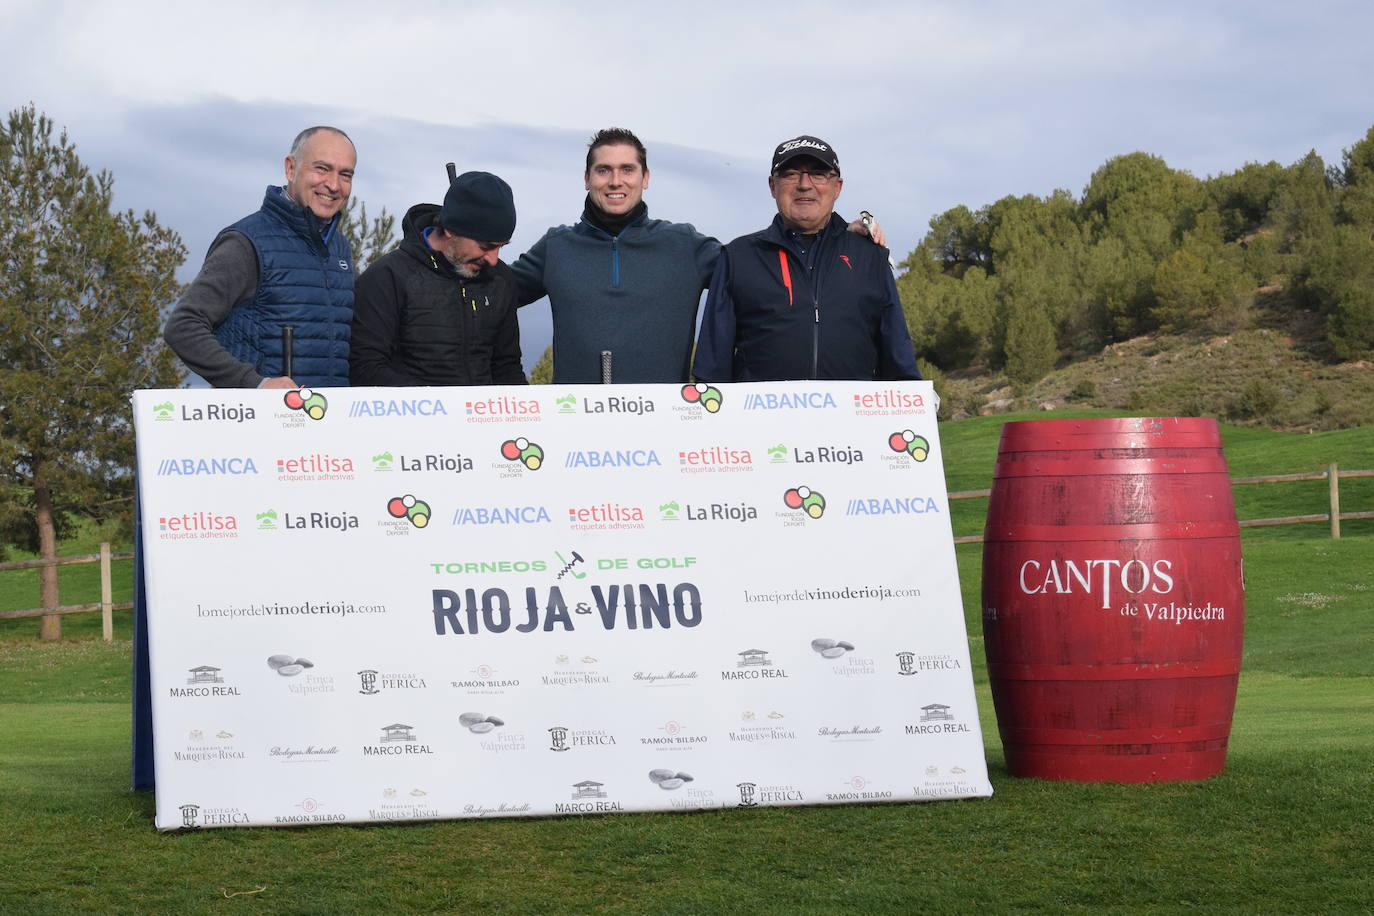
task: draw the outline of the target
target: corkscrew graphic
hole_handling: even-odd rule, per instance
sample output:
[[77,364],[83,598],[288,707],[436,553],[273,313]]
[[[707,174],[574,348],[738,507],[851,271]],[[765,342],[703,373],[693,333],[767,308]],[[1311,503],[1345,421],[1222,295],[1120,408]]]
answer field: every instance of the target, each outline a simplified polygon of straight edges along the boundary
[[585,571],[578,572],[572,569],[576,564],[585,562],[583,557],[575,551],[571,551],[572,560],[568,561],[560,552],[555,551],[555,555],[558,557],[559,561],[565,564],[558,574],[556,578],[561,579],[566,575],[570,573],[577,579],[583,579],[586,575]]

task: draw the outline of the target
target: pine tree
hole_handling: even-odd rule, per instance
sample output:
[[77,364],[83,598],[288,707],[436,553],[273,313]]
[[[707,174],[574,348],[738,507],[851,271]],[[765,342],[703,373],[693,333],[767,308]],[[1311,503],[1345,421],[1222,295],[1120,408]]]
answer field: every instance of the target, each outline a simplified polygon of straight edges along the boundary
[[[181,379],[173,354],[160,341],[161,312],[179,293],[174,273],[186,254],[178,234],[159,225],[153,213],[116,212],[112,209],[113,177],[107,170],[93,174],[80,160],[65,131],[54,140],[52,121],[31,106],[12,111],[0,131],[0,453],[0,484],[6,492],[7,514],[0,518],[4,541],[22,543],[45,558],[55,556],[58,539],[78,516],[99,517],[116,506],[125,511],[132,489],[133,439],[128,399],[134,389],[175,386]],[[44,608],[58,604],[56,567],[47,567],[40,574],[40,599]],[[60,636],[60,616],[44,616],[39,634],[47,640]]]

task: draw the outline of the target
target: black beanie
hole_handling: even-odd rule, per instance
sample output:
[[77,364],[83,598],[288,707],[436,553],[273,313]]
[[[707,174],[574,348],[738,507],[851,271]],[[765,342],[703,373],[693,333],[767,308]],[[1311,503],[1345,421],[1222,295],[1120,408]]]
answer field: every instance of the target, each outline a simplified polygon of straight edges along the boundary
[[440,224],[451,233],[481,242],[509,242],[514,232],[516,216],[512,192],[508,184],[496,175],[486,172],[471,171],[462,174],[453,180],[445,196],[439,219]]

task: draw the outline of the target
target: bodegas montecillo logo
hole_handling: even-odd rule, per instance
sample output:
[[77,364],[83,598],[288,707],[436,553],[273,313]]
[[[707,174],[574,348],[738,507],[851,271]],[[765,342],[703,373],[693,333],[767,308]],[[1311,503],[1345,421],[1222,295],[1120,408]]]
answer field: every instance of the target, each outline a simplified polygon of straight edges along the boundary
[[323,419],[328,409],[328,402],[324,395],[309,388],[302,388],[285,392],[283,402],[288,409],[295,411],[300,411],[311,419],[317,421]]
[[918,463],[925,461],[929,455],[930,449],[928,440],[909,429],[892,432],[888,438],[888,445],[891,450],[898,453],[905,453]]
[[679,394],[685,403],[698,405],[705,411],[712,414],[717,413],[721,410],[724,401],[722,392],[714,386],[707,383],[697,382],[699,383],[684,385]]
[[387,503],[387,512],[392,518],[409,522],[415,528],[425,528],[429,523],[432,513],[430,505],[425,501],[411,494],[407,494],[390,498]]
[[807,486],[803,485],[786,490],[783,495],[783,503],[788,509],[798,511],[813,519],[820,519],[825,512],[826,501],[823,495]]
[[542,466],[544,459],[544,450],[540,445],[523,436],[503,441],[500,448],[500,454],[506,461],[519,463],[531,471],[536,471]]

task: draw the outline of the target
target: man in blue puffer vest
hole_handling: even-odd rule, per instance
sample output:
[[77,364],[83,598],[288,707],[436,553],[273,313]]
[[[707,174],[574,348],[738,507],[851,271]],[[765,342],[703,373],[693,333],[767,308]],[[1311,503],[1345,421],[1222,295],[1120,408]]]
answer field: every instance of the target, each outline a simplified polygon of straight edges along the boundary
[[[354,275],[351,248],[337,225],[349,196],[356,163],[356,150],[346,134],[336,128],[316,125],[299,133],[285,159],[285,186],[269,186],[260,210],[224,229],[212,243],[203,266],[170,315],[163,337],[187,366],[216,387],[310,388],[347,386]],[[293,326],[292,373],[288,378],[284,371],[283,326]]]
[[885,248],[856,239],[833,209],[843,183],[833,147],[817,138],[803,135],[779,144],[774,153],[769,186],[779,211],[769,228],[736,239],[726,246],[711,280],[693,370],[697,380],[712,382],[814,379],[841,380],[896,380],[921,378]]

